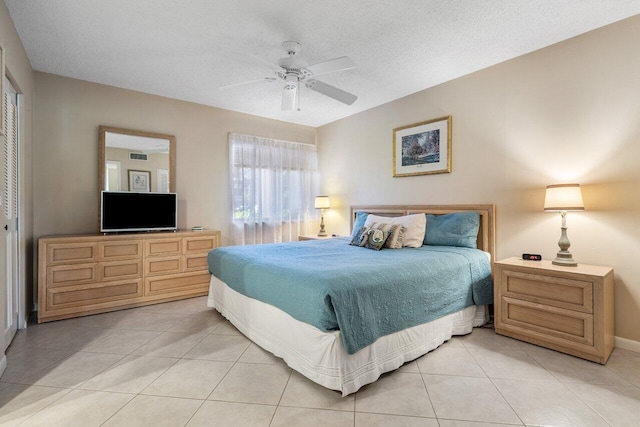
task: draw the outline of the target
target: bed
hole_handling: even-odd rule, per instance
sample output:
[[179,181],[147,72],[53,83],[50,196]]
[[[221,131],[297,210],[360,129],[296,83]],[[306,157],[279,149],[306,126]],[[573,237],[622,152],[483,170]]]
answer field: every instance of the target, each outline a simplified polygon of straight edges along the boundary
[[436,348],[454,335],[467,334],[487,321],[487,306],[492,300],[491,265],[495,251],[494,225],[495,209],[493,205],[462,205],[458,206],[358,206],[351,209],[351,225],[360,211],[391,218],[414,214],[447,214],[457,212],[476,212],[480,220],[474,249],[439,246],[423,246],[419,248],[385,249],[379,252],[348,245],[350,238],[245,247],[218,248],[209,254],[209,267],[212,272],[208,305],[215,308],[253,342],[282,359],[291,367],[316,383],[347,395],[374,381],[381,375]]

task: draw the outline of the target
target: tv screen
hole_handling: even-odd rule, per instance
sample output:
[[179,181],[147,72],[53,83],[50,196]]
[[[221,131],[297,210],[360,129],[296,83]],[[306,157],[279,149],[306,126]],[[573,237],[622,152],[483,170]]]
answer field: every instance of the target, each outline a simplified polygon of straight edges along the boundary
[[123,192],[112,192],[102,191],[101,196],[101,232],[142,231],[152,231],[177,230],[177,193],[145,193]]

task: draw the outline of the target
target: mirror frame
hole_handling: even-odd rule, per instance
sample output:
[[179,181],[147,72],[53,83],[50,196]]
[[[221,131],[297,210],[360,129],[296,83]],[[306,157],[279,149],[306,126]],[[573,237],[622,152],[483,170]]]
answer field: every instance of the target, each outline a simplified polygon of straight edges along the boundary
[[104,189],[104,183],[105,165],[106,157],[105,153],[106,143],[106,132],[118,133],[128,135],[155,138],[170,140],[169,162],[169,192],[174,193],[176,192],[175,154],[176,150],[176,136],[150,132],[133,130],[106,126],[99,126],[98,167],[98,199],[100,199],[100,194]]

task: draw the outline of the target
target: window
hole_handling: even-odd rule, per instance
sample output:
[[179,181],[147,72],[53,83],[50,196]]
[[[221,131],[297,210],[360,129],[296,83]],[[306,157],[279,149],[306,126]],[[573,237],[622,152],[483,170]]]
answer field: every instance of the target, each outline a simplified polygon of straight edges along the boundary
[[237,244],[269,243],[296,240],[298,235],[306,233],[309,219],[316,216],[313,206],[317,182],[317,154],[316,147],[312,145],[230,133],[229,137],[230,149],[231,214],[232,220],[233,240]]

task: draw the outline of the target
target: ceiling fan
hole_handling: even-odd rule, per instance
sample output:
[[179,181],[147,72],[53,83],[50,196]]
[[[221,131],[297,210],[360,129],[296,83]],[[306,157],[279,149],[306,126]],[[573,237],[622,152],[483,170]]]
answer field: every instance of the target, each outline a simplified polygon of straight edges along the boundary
[[285,41],[282,45],[288,54],[288,56],[279,60],[277,65],[254,55],[250,55],[273,69],[276,77],[268,77],[219,87],[220,90],[251,84],[269,82],[280,80],[285,82],[282,97],[281,108],[284,112],[299,109],[299,95],[302,83],[308,88],[350,106],[356,100],[357,96],[331,85],[318,80],[314,77],[324,74],[356,68],[356,64],[352,60],[345,56],[310,65],[304,60],[297,56],[301,47],[300,43],[293,41]]

